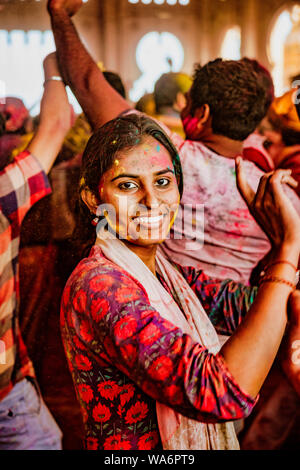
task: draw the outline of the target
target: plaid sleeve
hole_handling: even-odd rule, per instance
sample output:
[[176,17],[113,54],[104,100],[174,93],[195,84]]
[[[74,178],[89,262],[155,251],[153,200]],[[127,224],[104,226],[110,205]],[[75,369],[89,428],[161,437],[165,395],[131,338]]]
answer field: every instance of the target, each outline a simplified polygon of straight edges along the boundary
[[11,222],[16,222],[21,223],[28,210],[38,201],[45,196],[49,194],[51,190],[47,176],[36,158],[26,150],[22,152],[14,158],[13,162],[5,167],[0,173],[0,202],[2,211]]

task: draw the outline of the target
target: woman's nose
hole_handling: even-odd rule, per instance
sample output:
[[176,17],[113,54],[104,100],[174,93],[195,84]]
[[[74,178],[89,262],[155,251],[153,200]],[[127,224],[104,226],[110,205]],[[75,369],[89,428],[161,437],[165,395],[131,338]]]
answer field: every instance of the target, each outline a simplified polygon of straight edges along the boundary
[[152,189],[145,189],[145,190],[141,203],[145,205],[148,209],[153,209],[159,206],[159,201],[155,190],[151,188]]

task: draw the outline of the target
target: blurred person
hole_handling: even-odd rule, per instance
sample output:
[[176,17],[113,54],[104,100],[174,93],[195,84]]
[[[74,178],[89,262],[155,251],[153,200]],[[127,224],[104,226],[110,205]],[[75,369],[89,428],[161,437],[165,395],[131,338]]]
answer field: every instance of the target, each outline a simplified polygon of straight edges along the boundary
[[[25,215],[34,203],[50,193],[50,186],[46,175],[49,171],[58,153],[65,135],[70,125],[70,109],[64,84],[59,74],[55,54],[50,54],[44,61],[44,93],[41,103],[40,124],[26,150],[14,157],[10,155],[1,162],[0,181],[0,218],[1,222],[0,241],[0,251],[1,255],[0,272],[1,287],[0,292],[1,306],[0,319],[0,344],[5,346],[1,353],[0,371],[0,450],[49,449],[61,449],[61,432],[44,403],[35,376],[34,369],[30,360],[20,332],[18,316],[19,310],[19,245],[21,224]],[[14,130],[18,125],[16,115],[4,105],[2,109],[3,132]],[[29,117],[22,107],[21,116]]]
[[121,78],[117,73],[110,71],[105,70],[104,69],[103,74],[108,83],[125,99],[126,99],[126,93],[124,85]]
[[[280,353],[271,370],[261,392],[260,400],[252,415],[246,421],[246,425],[240,436],[241,447],[246,450],[257,449],[280,449],[291,448],[297,449],[299,445],[300,407],[300,380],[299,365],[293,363],[292,358],[297,356],[297,341],[300,337],[299,320],[295,317],[290,317],[289,326],[284,337]],[[277,168],[288,168],[292,170],[293,177],[298,181],[298,186],[294,189],[299,196],[300,168],[300,124],[294,104],[295,90],[290,90],[281,97],[275,98],[270,107],[267,116],[264,120],[262,132],[265,136],[268,150]],[[299,300],[296,307],[299,308]]]
[[16,149],[23,147],[22,150],[28,145],[33,136],[33,122],[26,107],[21,99],[16,97],[5,97],[4,102],[0,104],[0,169],[7,165],[17,153],[16,154]]
[[146,114],[150,116],[155,116],[156,112],[155,109],[155,105],[153,93],[147,93],[144,95],[136,102],[135,107],[136,110]]
[[[270,154],[274,162],[275,168],[290,168],[295,179],[300,183],[300,122],[297,111],[297,108],[294,103],[298,88],[290,90],[280,97],[275,98],[268,112],[262,132],[265,136],[269,154]],[[300,195],[299,184],[295,191]]]
[[263,171],[272,171],[275,167],[272,157],[268,151],[268,147],[266,141],[266,137],[264,133],[265,127],[267,124],[267,115],[274,98],[274,84],[270,72],[261,64],[256,60],[245,57],[241,60],[256,74],[257,81],[262,87],[265,93],[265,99],[263,113],[263,117],[256,129],[244,142],[244,157],[253,162]]
[[156,116],[158,120],[166,125],[171,130],[177,133],[183,137],[185,137],[184,131],[180,115],[181,111],[186,107],[186,99],[185,95],[189,90],[192,84],[192,79],[186,74],[179,72],[170,72],[162,75],[156,82],[154,86],[154,91],[153,95],[155,104]]

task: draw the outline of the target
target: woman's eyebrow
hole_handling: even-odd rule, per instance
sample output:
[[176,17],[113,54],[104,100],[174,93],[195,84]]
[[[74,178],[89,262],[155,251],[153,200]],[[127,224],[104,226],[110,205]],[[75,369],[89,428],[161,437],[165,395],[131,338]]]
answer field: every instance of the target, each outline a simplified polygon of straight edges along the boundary
[[124,178],[124,177],[137,179],[138,178],[140,177],[138,175],[126,174],[121,174],[117,176],[112,179],[111,182],[112,182],[118,179],[119,178]]
[[[124,177],[136,179],[140,178],[140,175],[127,174],[123,173],[125,174],[121,174],[113,178],[111,181],[112,182],[120,178],[124,178]],[[168,167],[168,168],[161,170],[156,173],[155,172],[155,176],[158,176],[166,173],[170,173],[174,174],[174,170],[172,168]]]
[[171,167],[167,167],[166,169],[160,171],[155,174],[156,176],[166,173],[171,172],[173,174],[175,173],[173,169]]

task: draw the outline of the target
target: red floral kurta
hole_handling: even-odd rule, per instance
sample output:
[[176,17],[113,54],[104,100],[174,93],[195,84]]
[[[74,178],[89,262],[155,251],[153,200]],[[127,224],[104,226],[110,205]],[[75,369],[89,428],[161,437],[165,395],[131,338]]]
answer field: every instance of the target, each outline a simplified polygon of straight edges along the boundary
[[[227,369],[221,355],[211,355],[201,344],[195,342],[178,328],[163,318],[151,306],[144,288],[126,272],[103,257],[100,247],[94,245],[89,257],[81,261],[69,278],[63,294],[61,310],[61,324],[64,343],[78,398],[80,402],[86,431],[85,445],[87,449],[141,449],[146,450],[162,448],[157,423],[155,401],[159,400],[188,417],[206,422],[219,422],[242,418],[249,414],[256,401],[241,390]],[[230,281],[217,282],[192,268],[179,268],[200,299],[218,332],[230,334],[235,330],[256,294],[256,288],[245,287]]]

